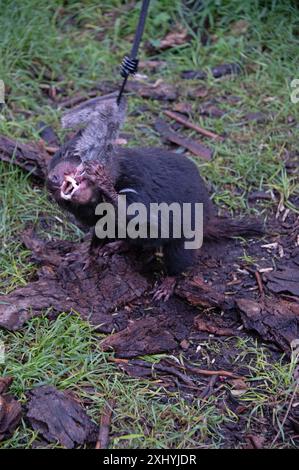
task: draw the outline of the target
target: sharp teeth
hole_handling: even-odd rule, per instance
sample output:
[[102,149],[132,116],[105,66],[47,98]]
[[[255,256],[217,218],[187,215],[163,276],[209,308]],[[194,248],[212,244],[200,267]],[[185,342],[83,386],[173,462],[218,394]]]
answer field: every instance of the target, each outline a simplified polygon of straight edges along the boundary
[[63,184],[62,183],[60,194],[63,199],[67,200],[71,199],[74,194],[78,189],[80,185],[79,185],[73,177],[69,175],[66,175]]
[[60,194],[62,199],[67,200],[71,199],[72,198],[72,194],[66,194],[61,190]]
[[80,186],[79,185],[74,178],[69,175],[66,175],[65,177],[65,181],[70,182],[74,189],[76,189]]

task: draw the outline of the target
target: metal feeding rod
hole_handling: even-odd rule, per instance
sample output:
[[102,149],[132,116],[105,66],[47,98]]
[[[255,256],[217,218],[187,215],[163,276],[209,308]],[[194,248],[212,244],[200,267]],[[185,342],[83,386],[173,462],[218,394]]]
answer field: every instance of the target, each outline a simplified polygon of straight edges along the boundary
[[120,72],[121,75],[124,79],[121,86],[117,99],[117,103],[119,106],[121,99],[122,95],[124,91],[127,80],[129,75],[133,75],[137,72],[138,68],[138,61],[137,56],[145,25],[145,23],[149,6],[150,0],[143,0],[139,18],[139,20],[135,34],[133,45],[131,51],[130,56],[125,56],[122,62]]

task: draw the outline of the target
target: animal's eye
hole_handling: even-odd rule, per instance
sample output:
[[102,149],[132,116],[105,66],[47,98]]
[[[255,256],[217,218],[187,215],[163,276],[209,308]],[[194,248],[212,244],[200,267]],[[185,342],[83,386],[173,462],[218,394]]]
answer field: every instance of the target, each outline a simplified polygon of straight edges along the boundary
[[52,175],[49,178],[50,183],[55,184],[59,184],[59,179],[58,175],[54,175],[56,174]]

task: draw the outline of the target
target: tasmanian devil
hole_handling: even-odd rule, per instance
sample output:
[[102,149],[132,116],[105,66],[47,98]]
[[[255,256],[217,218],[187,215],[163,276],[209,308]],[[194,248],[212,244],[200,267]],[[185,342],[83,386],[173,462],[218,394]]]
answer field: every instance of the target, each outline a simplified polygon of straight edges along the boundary
[[[109,201],[117,208],[118,195],[126,196],[126,207],[141,202],[146,211],[145,225],[149,227],[155,224],[158,231],[155,237],[151,237],[150,229],[142,238],[126,236],[126,240],[128,244],[151,248],[162,247],[165,266],[168,276],[174,276],[184,271],[194,263],[196,251],[185,244],[189,236],[184,229],[182,218],[177,228],[177,221],[170,210],[166,222],[160,212],[154,220],[150,217],[152,204],[166,203],[169,208],[175,203],[183,211],[189,204],[190,228],[191,233],[197,227],[196,218],[199,202],[203,209],[200,229],[203,233],[203,239],[218,239],[244,235],[255,235],[261,233],[261,223],[244,219],[240,221],[218,217],[209,197],[208,191],[195,163],[184,156],[159,148],[122,148],[113,146],[113,141],[117,136],[118,126],[114,124],[118,118],[111,107],[103,108],[102,103],[98,114],[98,104],[91,103],[93,111],[84,107],[67,118],[67,125],[88,118],[90,123],[85,130],[81,130],[59,150],[49,164],[47,185],[57,202],[67,210],[74,214],[79,221],[91,227],[96,227],[102,215],[97,215],[96,207],[103,201]],[[158,293],[158,297],[167,297],[174,283],[168,279]],[[101,158],[90,160],[81,156],[101,153]],[[104,242],[98,239],[95,231],[91,247]],[[127,216],[126,223],[134,218],[134,212]],[[165,223],[168,224],[168,232],[165,237]],[[117,225],[115,239],[119,239]],[[118,217],[114,223],[118,225]],[[175,228],[180,230],[175,233]]]
[[[182,208],[184,203],[191,203],[191,224],[194,228],[195,203],[203,203],[203,239],[214,238],[212,239],[229,238],[238,235],[255,235],[261,233],[261,225],[255,221],[239,221],[231,219],[217,217],[204,182],[195,164],[184,156],[163,149],[147,148],[120,148],[116,150],[112,166],[105,169],[112,181],[116,194],[125,194],[127,205],[140,201],[148,210],[151,203],[178,203]],[[97,183],[96,178],[92,178],[88,172],[76,178],[75,192],[70,184],[70,191],[74,191],[71,198],[65,199],[60,191],[65,183],[65,177],[70,175],[70,182],[81,164],[80,158],[75,156],[72,150],[74,142],[69,142],[67,151],[64,147],[55,155],[50,163],[48,178],[48,187],[59,204],[72,213],[83,223],[91,227],[95,226],[100,216],[95,215],[96,206],[102,201],[107,199],[106,193]],[[164,260],[167,273],[171,276],[182,272],[192,265],[195,258],[195,250],[185,247],[186,238],[183,233],[180,238],[173,238],[172,217],[168,220],[171,226],[169,232],[169,238],[162,238],[163,234],[159,233],[160,237],[156,239],[149,238],[125,239],[129,243],[146,247],[163,247]],[[68,188],[64,187],[66,194],[68,194]]]

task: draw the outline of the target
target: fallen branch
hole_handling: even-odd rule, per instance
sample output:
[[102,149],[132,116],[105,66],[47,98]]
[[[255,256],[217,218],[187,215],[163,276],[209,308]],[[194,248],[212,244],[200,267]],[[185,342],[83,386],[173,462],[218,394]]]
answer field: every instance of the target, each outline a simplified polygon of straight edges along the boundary
[[215,370],[207,370],[194,367],[187,365],[186,364],[186,368],[191,372],[195,374],[203,375],[208,376],[215,376],[213,375],[220,376],[234,378],[239,378],[241,377],[229,371],[223,370],[213,371]]
[[204,146],[198,142],[192,139],[189,139],[182,137],[178,134],[169,126],[168,126],[166,122],[158,118],[155,123],[155,128],[160,135],[170,141],[189,150],[189,151],[195,155],[203,158],[207,160],[211,159],[213,153],[212,150]]
[[[109,362],[112,362],[120,365],[128,365],[149,368],[153,371],[168,373],[168,374],[176,376],[179,379],[186,385],[190,387],[194,387],[194,383],[187,375],[182,373],[172,366],[166,366],[162,364],[158,363],[153,364],[142,360],[134,360],[130,361],[126,359],[112,358],[108,358]],[[201,375],[210,376],[223,376],[232,378],[236,379],[241,377],[229,371],[221,370],[215,371],[202,369],[185,364],[183,367],[192,373]]]
[[209,380],[209,382],[207,386],[200,395],[201,399],[207,399],[213,392],[214,387],[217,381],[219,376],[214,374]]
[[43,146],[35,143],[29,144],[25,144],[9,138],[0,134],[0,160],[15,164],[29,172],[36,177],[42,180],[45,178],[47,164],[51,157],[45,150]]
[[224,139],[223,137],[211,131],[205,129],[189,121],[178,113],[171,111],[167,110],[163,113],[172,119],[188,128],[192,129],[206,137],[214,139],[219,141],[223,141]]
[[298,382],[295,387],[292,395],[285,415],[277,433],[275,437],[272,442],[271,447],[273,447],[276,442],[281,434],[284,427],[287,419],[290,413],[293,403],[298,391],[299,386]]
[[100,426],[97,443],[95,448],[98,449],[104,449],[108,448],[109,442],[109,435],[111,424],[112,417],[113,413],[113,410],[115,406],[115,399],[110,399],[112,400],[108,400],[108,401],[104,407],[101,418],[100,422]]
[[255,277],[258,285],[259,291],[262,297],[264,294],[264,292],[262,280],[259,272],[257,270],[255,273]]

